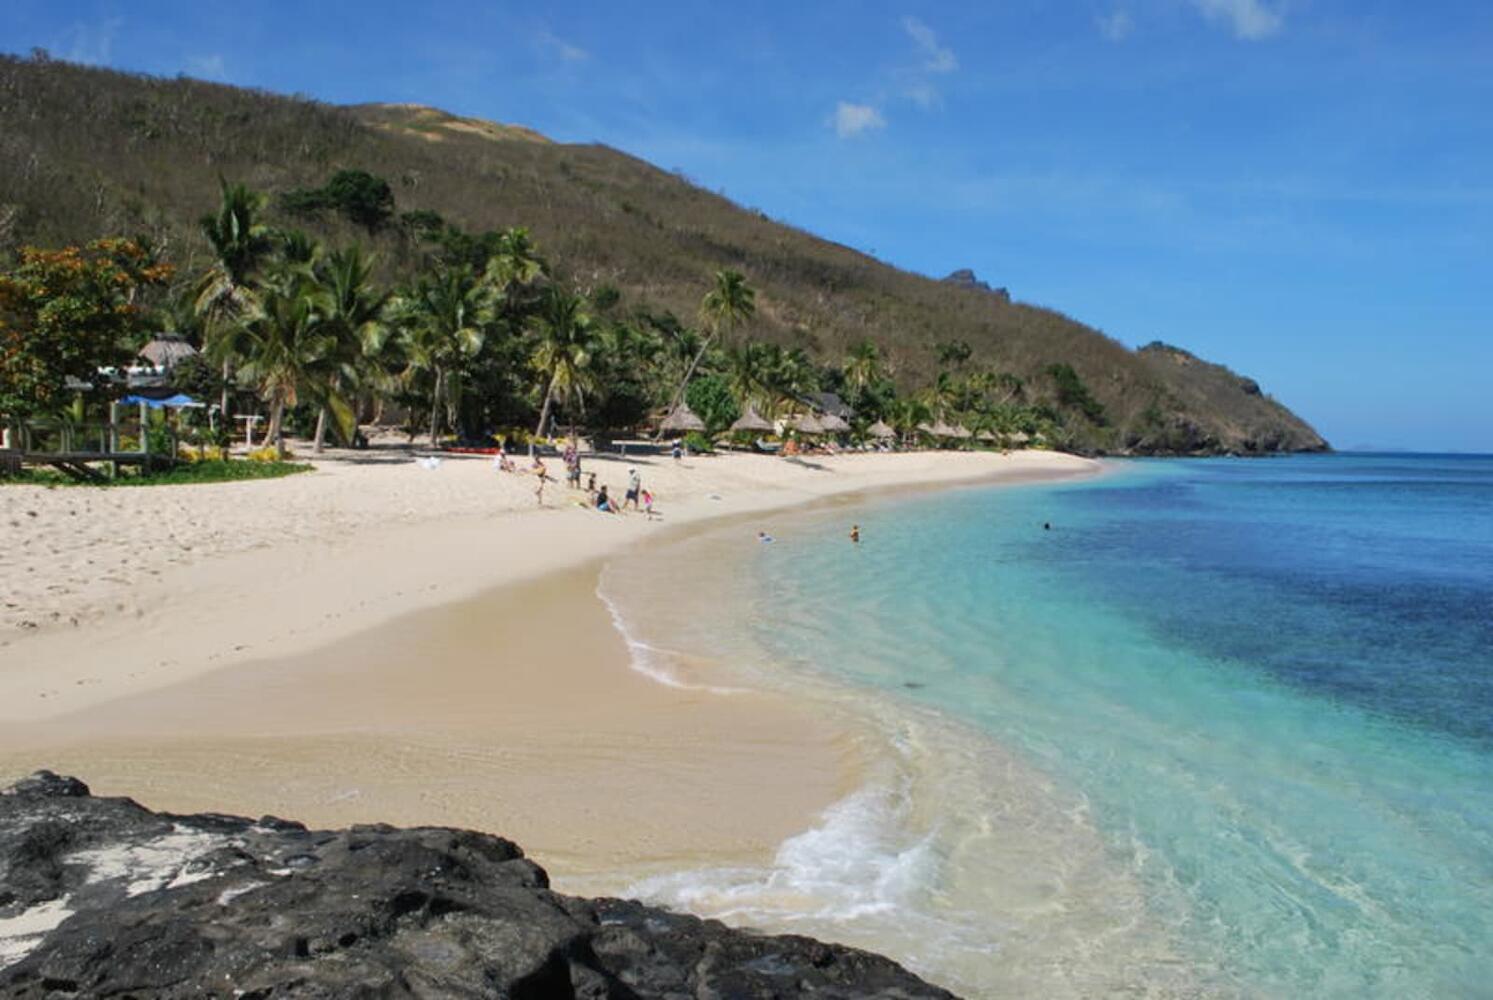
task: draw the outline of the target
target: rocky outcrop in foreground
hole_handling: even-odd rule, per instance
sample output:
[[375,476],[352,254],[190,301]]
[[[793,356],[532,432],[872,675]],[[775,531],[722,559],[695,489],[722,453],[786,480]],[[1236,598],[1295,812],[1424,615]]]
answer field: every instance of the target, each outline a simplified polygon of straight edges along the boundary
[[549,891],[547,875],[514,844],[496,836],[444,828],[398,829],[381,825],[320,832],[280,819],[155,813],[126,798],[95,798],[81,781],[42,771],[0,793],[0,994],[6,997],[225,998],[441,997],[580,998],[950,997],[883,957],[802,937],[761,935],[627,901],[568,897]]

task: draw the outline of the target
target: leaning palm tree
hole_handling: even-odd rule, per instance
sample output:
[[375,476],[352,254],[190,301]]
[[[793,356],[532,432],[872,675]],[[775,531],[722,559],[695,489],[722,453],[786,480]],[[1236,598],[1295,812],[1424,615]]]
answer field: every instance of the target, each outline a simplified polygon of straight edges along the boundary
[[580,400],[593,381],[589,368],[595,342],[591,317],[586,311],[584,298],[554,286],[546,289],[531,325],[537,339],[530,361],[545,380],[545,394],[535,435],[543,437],[554,403],[574,399]]
[[[259,220],[266,203],[266,196],[241,184],[231,184],[221,180],[221,206],[216,214],[206,215],[200,221],[203,233],[212,249],[214,260],[195,287],[195,308],[205,325],[205,340],[221,339],[232,330],[236,322],[250,312],[256,301],[256,283],[260,271],[275,249],[274,233]],[[220,351],[223,368],[223,385],[219,407],[226,427],[229,413],[233,360],[230,352]]]
[[433,383],[429,427],[431,446],[438,446],[442,406],[457,395],[460,379],[469,361],[479,353],[485,340],[487,326],[492,321],[496,297],[490,285],[480,278],[469,265],[462,264],[444,268],[422,277],[393,308],[405,335],[408,358],[406,377],[421,373],[430,374]]
[[380,353],[387,341],[386,313],[391,294],[374,287],[372,279],[374,259],[364,254],[360,246],[355,244],[344,250],[337,250],[319,260],[313,274],[325,297],[326,311],[323,324],[335,342],[336,363],[327,387],[337,391],[327,393],[320,402],[313,449],[317,454],[322,451],[328,416],[336,417],[343,439],[350,439],[356,432],[356,418],[352,408],[338,405],[375,365],[368,364]]
[[703,297],[700,308],[700,318],[710,331],[685,373],[674,402],[676,410],[683,398],[695,370],[713,341],[755,314],[755,290],[748,284],[744,275],[732,269],[716,271],[713,288]]

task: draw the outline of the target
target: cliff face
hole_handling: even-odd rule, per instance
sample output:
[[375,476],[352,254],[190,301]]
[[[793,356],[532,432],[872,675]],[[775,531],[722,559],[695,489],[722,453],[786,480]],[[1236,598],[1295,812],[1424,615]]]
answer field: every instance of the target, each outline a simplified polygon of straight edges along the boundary
[[[961,340],[973,348],[969,365],[1016,375],[1025,386],[1020,403],[1062,406],[1051,366],[1068,365],[1103,409],[1104,420],[1066,419],[1073,448],[1093,451],[1252,451],[1321,447],[1321,440],[1280,405],[1241,405],[1228,381],[1201,377],[1187,366],[1147,357],[1058,312],[1018,302],[964,270],[938,280],[896,269],[865,254],[794,228],[615,149],[552,142],[528,129],[466,118],[415,105],[335,106],[186,79],[158,79],[60,63],[0,56],[0,257],[20,244],[53,245],[115,234],[146,235],[189,275],[208,260],[197,220],[217,205],[220,176],[278,195],[322,186],[337,169],[363,169],[389,181],[399,213],[436,214],[470,231],[526,225],[564,278],[586,289],[609,284],[621,292],[624,308],[666,309],[690,320],[715,270],[740,269],[759,290],[757,317],[743,334],[802,348],[826,362],[839,363],[850,346],[868,338],[880,344],[905,388],[925,386],[935,377],[941,344]],[[403,280],[419,262],[413,217],[372,234],[334,219],[275,219],[335,242],[361,241],[376,251],[385,280]]]
[[610,998],[697,997],[950,998],[881,956],[798,937],[760,935],[626,901],[581,899],[550,892],[546,873],[510,841],[455,829],[364,826],[325,832],[269,817],[256,821],[217,814],[180,816],[152,812],[125,798],[95,798],[81,781],[40,772],[0,793],[0,994],[6,997],[271,998],[412,997]]
[[[1308,424],[1278,402],[1264,394],[1257,382],[1200,359],[1184,350],[1156,341],[1137,350],[1137,358],[1169,388],[1153,413],[1144,414],[1127,446],[1138,453],[1163,454],[1211,454],[1220,452],[1253,455],[1281,452],[1317,452],[1329,450],[1328,443]],[[1201,422],[1191,415],[1205,411],[1210,419]]]

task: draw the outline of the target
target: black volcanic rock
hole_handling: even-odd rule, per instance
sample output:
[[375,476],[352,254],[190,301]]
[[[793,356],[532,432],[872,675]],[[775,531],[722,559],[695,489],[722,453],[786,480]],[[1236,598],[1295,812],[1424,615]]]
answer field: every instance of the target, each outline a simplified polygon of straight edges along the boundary
[[511,842],[494,836],[446,828],[399,829],[381,825],[318,832],[282,819],[155,813],[126,798],[94,798],[79,780],[40,772],[0,793],[0,994],[6,997],[225,998],[443,997],[584,998],[950,997],[884,957],[800,937],[762,935],[628,901],[579,899],[551,892],[546,873]]

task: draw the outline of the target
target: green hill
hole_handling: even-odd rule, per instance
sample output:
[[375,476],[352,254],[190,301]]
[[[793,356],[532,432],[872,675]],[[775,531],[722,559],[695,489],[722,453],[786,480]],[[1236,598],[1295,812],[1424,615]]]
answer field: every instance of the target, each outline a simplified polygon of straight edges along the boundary
[[[1066,391],[1052,366],[1066,364],[1102,410],[1070,424],[1075,447],[1116,452],[1262,452],[1324,449],[1327,445],[1309,426],[1250,382],[1174,349],[1130,349],[1058,312],[1017,302],[968,275],[944,282],[896,269],[869,256],[747,210],[682,178],[605,146],[558,144],[530,130],[407,105],[336,106],[187,79],[157,79],[45,60],[0,57],[0,255],[24,244],[57,245],[109,234],[145,235],[189,273],[207,260],[196,220],[217,204],[220,176],[280,195],[321,186],[340,169],[363,169],[389,181],[399,214],[432,213],[471,232],[526,225],[563,276],[583,288],[615,286],[626,308],[668,309],[689,320],[716,269],[736,267],[759,289],[757,316],[747,333],[838,361],[848,346],[869,337],[883,347],[905,386],[927,383],[938,370],[938,344],[966,342],[976,363],[1020,376],[1030,397],[1062,402]],[[291,220],[331,241],[358,239],[374,245],[391,280],[412,270],[421,253],[408,225],[391,225],[373,235],[341,219]]]

